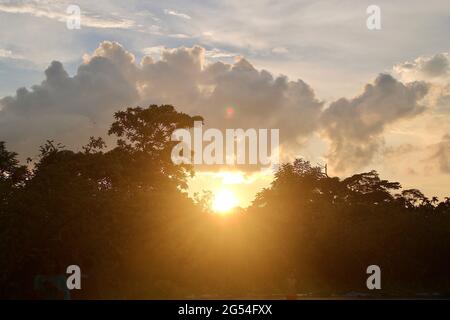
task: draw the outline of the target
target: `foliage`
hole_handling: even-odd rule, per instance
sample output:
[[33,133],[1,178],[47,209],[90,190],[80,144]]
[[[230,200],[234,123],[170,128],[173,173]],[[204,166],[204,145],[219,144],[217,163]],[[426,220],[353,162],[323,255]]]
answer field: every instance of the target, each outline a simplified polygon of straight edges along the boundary
[[[174,166],[170,159],[171,133],[178,128],[191,128],[195,120],[202,119],[177,112],[171,105],[130,108],[116,113],[109,133],[118,136],[117,147],[107,150],[103,139],[92,137],[81,153],[49,141],[40,148],[40,156],[32,168],[20,165],[16,154],[6,150],[4,143],[0,143],[0,291],[1,298],[46,298],[45,293],[35,288],[39,276],[64,275],[67,265],[78,264],[83,272],[82,290],[70,293],[75,298],[169,298],[247,296],[271,297],[275,294],[288,294],[290,290],[317,295],[342,294],[349,291],[365,291],[366,267],[376,263],[383,271],[383,294],[405,296],[424,291],[448,294],[450,287],[450,200],[427,199],[419,190],[402,190],[399,183],[382,180],[375,170],[341,179],[324,174],[321,169],[301,159],[282,165],[276,173],[271,186],[261,191],[249,208],[228,216],[217,216],[207,211],[213,195],[207,192],[190,199],[185,192],[187,179],[193,172],[192,166]],[[295,279],[295,288],[288,288],[289,279]]]

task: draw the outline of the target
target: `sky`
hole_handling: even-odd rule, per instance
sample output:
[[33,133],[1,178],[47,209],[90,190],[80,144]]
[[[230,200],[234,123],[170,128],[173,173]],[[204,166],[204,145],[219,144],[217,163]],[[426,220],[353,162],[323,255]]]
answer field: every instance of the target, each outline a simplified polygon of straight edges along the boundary
[[[5,140],[9,149],[18,152],[22,159],[37,156],[38,146],[50,138],[76,149],[85,144],[90,136],[104,136],[114,112],[129,106],[171,103],[180,111],[204,116],[206,126],[213,128],[279,128],[284,160],[302,157],[315,164],[328,165],[330,174],[342,177],[372,169],[377,169],[383,178],[402,182],[403,188],[419,188],[427,195],[450,196],[450,43],[448,35],[450,28],[450,2],[446,0],[414,1],[299,1],[252,0],[200,1],[0,1],[0,140]],[[258,170],[227,173],[202,167],[190,184],[190,193],[208,189],[215,191],[226,188],[235,192],[242,206],[248,205],[259,190],[269,185],[273,175]],[[381,30],[369,30],[366,24],[368,6],[374,4],[380,8]],[[80,29],[67,28],[67,7],[77,5],[81,11]],[[227,117],[226,110],[233,107],[233,117]]]

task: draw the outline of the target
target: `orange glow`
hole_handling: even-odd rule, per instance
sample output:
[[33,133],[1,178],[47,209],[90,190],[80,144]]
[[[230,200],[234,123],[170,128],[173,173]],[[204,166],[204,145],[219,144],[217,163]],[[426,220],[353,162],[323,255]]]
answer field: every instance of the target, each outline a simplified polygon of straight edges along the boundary
[[234,193],[229,190],[225,189],[219,191],[215,194],[212,206],[212,208],[215,212],[220,213],[227,213],[237,206],[238,201]]

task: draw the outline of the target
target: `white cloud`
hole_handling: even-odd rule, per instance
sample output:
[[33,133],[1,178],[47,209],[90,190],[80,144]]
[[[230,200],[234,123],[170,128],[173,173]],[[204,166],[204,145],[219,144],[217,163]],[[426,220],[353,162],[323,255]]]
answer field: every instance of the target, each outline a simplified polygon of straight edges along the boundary
[[[32,1],[34,2],[23,2],[4,4],[0,4],[0,12],[15,14],[28,14],[35,17],[52,19],[61,22],[66,23],[68,16],[66,13],[66,7],[64,7],[62,3],[58,5],[52,4],[45,2],[41,3]],[[130,29],[135,26],[135,22],[131,20],[120,18],[113,16],[101,16],[97,14],[86,12],[82,10],[81,13],[81,27],[104,28]]]
[[227,58],[234,58],[239,56],[238,54],[225,51],[215,48],[214,49],[208,50],[205,51],[205,56],[208,58],[214,59]]
[[181,18],[189,20],[193,19],[188,15],[184,13],[178,12],[173,10],[165,9],[164,12],[167,15],[175,16]]
[[[11,61],[12,60],[16,60],[17,63],[19,60],[24,60],[24,57],[21,55],[11,50],[0,48],[0,59],[7,59]],[[25,61],[21,61],[23,62]]]
[[0,47],[0,57],[3,58],[9,58],[13,56],[12,51],[4,49],[1,49]]
[[431,56],[422,56],[415,59],[414,61],[401,63],[394,66],[394,71],[403,79],[407,81],[420,80],[435,81],[444,80],[448,80],[450,77],[450,55],[447,53],[441,53]]
[[428,82],[430,86],[429,94],[427,96],[427,103],[435,107],[437,112],[441,112],[450,113],[450,55],[445,52],[429,56],[422,56],[415,59],[411,62],[406,62],[395,65],[393,69],[395,74],[396,74],[404,81],[411,81],[422,80]]
[[166,49],[166,47],[164,46],[153,46],[151,47],[147,47],[142,49],[142,53],[148,56],[150,56],[154,58],[159,58],[161,55],[164,49]]
[[289,52],[289,50],[285,47],[274,47],[273,49],[272,47],[272,52],[276,54],[285,54]]
[[175,34],[168,34],[168,37],[172,38],[181,39],[186,39],[191,37],[191,36],[181,33],[177,33]]

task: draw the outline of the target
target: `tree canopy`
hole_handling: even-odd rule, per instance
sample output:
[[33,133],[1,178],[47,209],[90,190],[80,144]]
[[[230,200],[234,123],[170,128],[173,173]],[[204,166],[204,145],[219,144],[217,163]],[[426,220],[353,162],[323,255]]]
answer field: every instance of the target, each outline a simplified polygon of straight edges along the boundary
[[203,118],[178,112],[171,105],[153,106],[146,108],[136,107],[117,112],[108,133],[117,137],[116,146],[108,149],[102,138],[92,137],[79,152],[49,140],[41,147],[39,157],[27,165],[20,164],[16,154],[7,150],[4,141],[0,144],[0,298],[48,298],[48,293],[36,284],[44,278],[64,274],[67,265],[78,264],[83,272],[83,290],[72,292],[73,298],[159,298],[272,296],[288,292],[287,279],[296,279],[294,291],[316,295],[344,294],[349,291],[365,291],[366,267],[375,263],[383,269],[384,295],[413,295],[418,292],[438,292],[443,295],[450,294],[450,200],[429,199],[418,190],[402,190],[400,183],[381,179],[376,171],[359,173],[347,178],[329,177],[321,168],[301,159],[280,166],[270,186],[258,193],[251,206],[225,218],[210,213],[208,206],[211,194],[189,198],[186,191],[188,177],[195,173],[191,165],[173,165],[169,155],[174,142],[170,141],[171,134],[175,129],[192,127],[194,122]]

